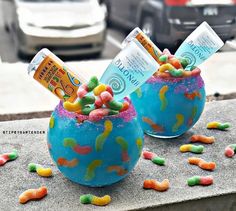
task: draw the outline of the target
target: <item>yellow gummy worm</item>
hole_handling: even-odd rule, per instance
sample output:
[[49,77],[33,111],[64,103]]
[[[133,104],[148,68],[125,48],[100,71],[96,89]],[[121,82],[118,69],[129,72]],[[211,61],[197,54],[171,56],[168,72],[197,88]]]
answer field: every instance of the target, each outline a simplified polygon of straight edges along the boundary
[[161,106],[160,110],[162,111],[165,110],[166,106],[167,106],[168,102],[165,95],[168,90],[168,86],[166,85],[162,87],[159,92],[159,97],[161,102]]
[[95,176],[95,169],[100,166],[102,165],[102,160],[94,160],[88,165],[85,177],[85,180],[92,180]]
[[44,177],[48,177],[52,176],[52,170],[53,169],[49,168],[38,167],[36,170],[37,174],[40,176]]
[[108,195],[106,195],[102,197],[93,196],[92,199],[91,203],[94,205],[103,206],[109,204],[111,201],[111,197]]
[[168,63],[166,64],[164,64],[160,66],[159,71],[161,73],[165,72],[167,70],[171,70],[175,69],[174,66]]
[[181,114],[176,114],[176,117],[177,121],[173,127],[172,128],[172,132],[177,132],[180,126],[183,124],[184,120],[184,116]]
[[81,104],[78,102],[70,103],[72,102],[67,101],[63,103],[63,105],[64,109],[70,112],[77,112],[81,110],[82,108]]
[[106,91],[106,85],[105,84],[102,84],[98,85],[98,86],[94,88],[93,92],[95,96],[99,96],[102,92]]

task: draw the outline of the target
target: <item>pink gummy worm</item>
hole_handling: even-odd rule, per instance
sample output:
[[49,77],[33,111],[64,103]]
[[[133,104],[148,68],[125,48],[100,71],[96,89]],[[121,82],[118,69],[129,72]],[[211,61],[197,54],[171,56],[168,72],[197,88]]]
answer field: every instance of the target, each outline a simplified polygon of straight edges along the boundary
[[88,93],[88,89],[86,84],[82,84],[79,88],[77,92],[77,96],[80,98],[82,98]]
[[147,151],[144,151],[143,154],[144,159],[152,160],[153,158],[157,156],[155,153]]
[[9,159],[9,158],[8,154],[3,154],[1,155],[0,156],[0,166],[4,165]]
[[203,177],[200,177],[200,184],[203,185],[211,185],[213,182],[213,177],[211,176],[207,176]]
[[235,153],[233,149],[229,147],[226,147],[225,151],[225,155],[228,157],[233,157],[233,156]]
[[101,108],[94,110],[90,112],[89,116],[89,120],[92,121],[98,121],[109,114],[110,110],[106,108]]
[[77,145],[73,147],[73,149],[76,153],[81,154],[86,154],[90,153],[92,149],[91,148],[90,146],[83,146]]

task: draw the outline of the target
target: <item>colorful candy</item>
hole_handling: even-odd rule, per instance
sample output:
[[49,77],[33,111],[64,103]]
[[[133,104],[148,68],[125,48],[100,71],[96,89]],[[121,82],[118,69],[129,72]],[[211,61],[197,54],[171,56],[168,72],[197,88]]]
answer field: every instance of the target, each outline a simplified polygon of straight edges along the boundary
[[159,97],[161,102],[161,106],[160,110],[163,111],[164,111],[167,106],[168,102],[166,96],[165,95],[169,88],[167,85],[165,85],[160,89],[159,93]]
[[107,169],[108,172],[112,172],[113,171],[117,172],[118,177],[119,176],[122,176],[128,173],[128,171],[122,167],[117,165],[112,165],[114,166],[109,166]]
[[48,177],[52,176],[52,169],[50,168],[45,168],[38,164],[33,163],[29,163],[28,166],[29,173],[30,172],[37,172],[38,175],[44,177]]
[[124,138],[122,137],[116,137],[116,143],[117,143],[121,146],[122,152],[122,161],[124,162],[128,162],[130,159],[128,153],[128,144]]
[[100,109],[96,109],[92,111],[89,114],[89,118],[87,118],[91,121],[95,122],[100,120],[106,116],[112,115],[116,115],[119,114],[119,111],[112,110],[108,108],[98,108]]
[[207,162],[204,160],[200,158],[195,157],[192,157],[188,158],[188,160],[189,164],[196,165],[205,170],[209,170],[213,171],[216,167],[216,163],[214,162]]
[[118,111],[122,109],[123,105],[122,103],[114,100],[112,95],[107,91],[105,91],[101,93],[100,96],[101,99],[104,104],[109,108],[113,110],[114,110]]
[[228,145],[225,149],[225,156],[230,157],[230,158],[234,156],[236,152],[236,144],[230,144],[232,145]]
[[19,197],[19,202],[23,204],[29,201],[30,200],[36,200],[41,199],[47,195],[47,188],[44,186],[41,187],[37,189],[29,189],[23,192]]
[[59,166],[62,166],[72,168],[76,166],[77,164],[78,166],[79,161],[76,159],[68,160],[64,158],[60,157],[61,158],[58,158],[57,162]]
[[207,125],[207,129],[215,129],[224,130],[230,127],[230,124],[228,123],[222,123],[214,121],[215,122],[209,122]]
[[145,180],[143,184],[143,188],[146,189],[154,189],[154,190],[162,192],[168,190],[170,185],[169,180],[167,179],[165,179],[161,182],[159,182],[155,180],[151,179],[152,180]]
[[3,166],[6,162],[14,160],[18,157],[17,150],[14,150],[10,153],[5,153],[1,155],[0,156],[0,166]]
[[95,176],[95,169],[100,166],[102,165],[102,160],[94,160],[88,165],[85,177],[85,180],[92,180]]
[[101,151],[105,142],[107,138],[111,132],[113,128],[113,125],[111,121],[110,120],[106,120],[104,123],[104,132],[101,134],[97,136],[95,143],[95,147],[96,151]]
[[81,146],[78,144],[77,144],[76,140],[75,140],[71,138],[65,138],[63,141],[63,145],[66,147],[71,147],[76,153],[84,155],[90,153],[92,150],[93,149],[89,146]]
[[187,184],[190,186],[200,185],[205,186],[207,186],[213,184],[213,177],[211,176],[194,176],[192,177],[187,180]]
[[202,135],[193,135],[190,139],[190,141],[196,143],[194,142],[199,142],[207,144],[211,144],[215,142],[215,138],[212,136],[210,137]]
[[106,195],[102,197],[98,197],[91,194],[86,194],[81,196],[80,197],[80,202],[83,204],[91,204],[99,206],[103,206],[108,205],[111,201],[111,197],[108,195]]
[[144,159],[146,159],[150,160],[154,163],[158,165],[165,165],[165,159],[157,156],[155,153],[147,151],[144,151],[143,154]]
[[184,116],[181,114],[176,114],[176,120],[177,120],[175,124],[174,124],[172,128],[172,132],[177,132],[179,128],[183,125],[184,121]]
[[152,129],[156,132],[163,132],[163,130],[164,130],[162,126],[160,126],[153,122],[150,118],[146,117],[142,117],[143,122],[144,122],[150,125]]
[[200,145],[196,146],[198,145],[186,144],[184,146],[183,144],[180,148],[180,152],[192,152],[198,154],[203,153],[204,147],[205,146]]

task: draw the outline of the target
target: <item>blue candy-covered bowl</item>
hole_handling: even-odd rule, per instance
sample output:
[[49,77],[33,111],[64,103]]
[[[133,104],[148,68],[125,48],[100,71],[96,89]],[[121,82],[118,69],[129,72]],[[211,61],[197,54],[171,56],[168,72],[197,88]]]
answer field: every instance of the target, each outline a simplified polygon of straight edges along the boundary
[[96,187],[109,185],[118,181],[127,176],[136,164],[141,154],[143,146],[143,132],[141,127],[137,120],[135,111],[133,106],[131,105],[129,109],[117,115],[109,116],[106,117],[97,122],[92,122],[87,120],[88,116],[80,115],[66,111],[60,103],[55,109],[51,116],[47,136],[49,151],[52,158],[62,174],[69,179],[77,183],[84,185]]
[[145,133],[155,137],[166,138],[171,138],[179,136],[189,130],[198,120],[204,108],[205,102],[205,93],[204,82],[200,75],[194,76],[183,78],[172,78],[166,79],[159,77],[155,77],[153,76],[135,92],[131,94],[131,98],[138,114],[138,119]]

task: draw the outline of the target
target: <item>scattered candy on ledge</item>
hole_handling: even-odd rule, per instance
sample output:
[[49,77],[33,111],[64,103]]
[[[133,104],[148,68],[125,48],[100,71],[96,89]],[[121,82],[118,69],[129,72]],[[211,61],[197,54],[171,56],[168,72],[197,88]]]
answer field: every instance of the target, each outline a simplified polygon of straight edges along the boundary
[[209,122],[207,125],[207,129],[213,129],[224,130],[230,127],[230,124],[228,123],[222,123],[214,121],[215,122]]
[[83,204],[91,204],[99,206],[103,206],[108,205],[111,201],[111,197],[108,195],[102,196],[104,197],[100,197],[90,194],[86,194],[81,196],[80,197],[80,202]]
[[165,165],[165,159],[157,156],[155,153],[147,151],[144,151],[143,154],[144,159],[146,159],[150,160],[154,163],[158,165]]
[[207,162],[204,160],[200,158],[195,157],[192,157],[188,158],[188,160],[189,164],[196,165],[200,167],[201,169],[213,171],[216,167],[216,163],[214,162]]
[[38,164],[33,163],[29,163],[28,166],[28,171],[31,172],[37,172],[38,175],[44,177],[48,177],[52,176],[52,169],[50,168],[45,168]]
[[186,144],[184,146],[183,144],[180,148],[180,152],[184,153],[185,152],[190,152],[194,153],[199,154],[203,153],[204,147],[205,146],[200,145],[196,146],[198,145]]
[[211,144],[215,142],[215,138],[212,136],[210,137],[202,135],[194,135],[190,138],[190,142],[196,143],[194,142],[199,142],[207,144]]
[[14,150],[10,153],[5,153],[1,155],[0,156],[0,166],[3,166],[6,162],[14,160],[18,157],[17,150]]
[[213,177],[211,176],[194,176],[192,177],[187,180],[187,184],[190,186],[194,186],[198,185],[207,186],[213,184]]
[[23,192],[19,197],[19,202],[23,204],[29,201],[30,200],[36,200],[41,199],[47,195],[47,188],[43,186],[37,189],[29,189]]
[[229,157],[230,158],[234,156],[236,152],[236,144],[230,144],[232,145],[228,145],[225,149],[225,156]]
[[161,182],[159,182],[155,180],[151,179],[152,180],[145,180],[143,184],[143,188],[146,189],[153,189],[157,191],[162,192],[168,190],[170,186],[169,180],[167,179],[165,179]]

